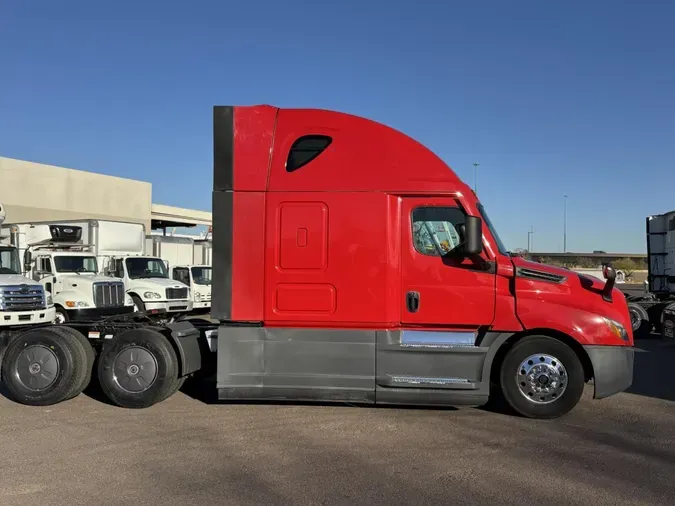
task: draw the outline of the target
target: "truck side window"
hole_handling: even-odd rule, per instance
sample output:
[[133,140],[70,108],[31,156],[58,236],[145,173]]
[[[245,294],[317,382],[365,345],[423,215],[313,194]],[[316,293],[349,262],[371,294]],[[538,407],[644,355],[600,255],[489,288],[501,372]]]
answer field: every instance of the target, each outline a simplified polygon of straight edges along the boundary
[[292,144],[286,163],[286,168],[287,172],[291,172],[300,168],[316,158],[332,143],[332,137],[321,135],[308,135],[299,138]]
[[49,257],[43,257],[41,260],[41,268],[40,270],[45,273],[52,273],[51,260]]
[[415,249],[422,254],[432,256],[441,256],[459,246],[463,239],[462,234],[465,221],[465,215],[460,209],[453,207],[445,207],[431,206],[415,208],[412,213],[412,236]]
[[124,278],[124,271],[123,260],[121,259],[115,259],[115,264],[114,277],[119,278]]
[[173,279],[181,282],[189,286],[190,285],[190,281],[189,272],[187,268],[175,268],[173,272]]

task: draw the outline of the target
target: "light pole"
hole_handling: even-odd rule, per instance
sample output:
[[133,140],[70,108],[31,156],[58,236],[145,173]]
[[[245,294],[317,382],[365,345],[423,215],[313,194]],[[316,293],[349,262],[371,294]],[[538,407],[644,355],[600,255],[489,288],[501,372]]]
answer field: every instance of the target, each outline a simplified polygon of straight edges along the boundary
[[533,237],[534,235],[533,226],[530,226],[530,231],[528,231],[528,241],[527,243],[528,245],[527,250],[528,248],[528,253],[532,253],[533,251]]
[[480,164],[478,162],[474,162],[473,164],[474,170],[474,192],[477,196],[477,170]]
[[563,253],[566,253],[566,241],[567,231],[566,233],[567,225],[567,201],[568,195],[564,194],[564,223],[563,244]]

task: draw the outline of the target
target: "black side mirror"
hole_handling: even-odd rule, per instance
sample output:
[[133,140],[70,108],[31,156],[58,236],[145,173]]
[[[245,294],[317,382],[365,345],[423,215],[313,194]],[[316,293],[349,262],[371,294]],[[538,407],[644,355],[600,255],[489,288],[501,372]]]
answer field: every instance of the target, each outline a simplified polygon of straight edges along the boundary
[[29,249],[24,252],[24,271],[26,272],[30,271],[32,263],[32,255]]
[[466,256],[473,256],[481,253],[483,249],[482,234],[482,219],[479,217],[471,216],[467,216],[465,224],[465,238],[463,252]]

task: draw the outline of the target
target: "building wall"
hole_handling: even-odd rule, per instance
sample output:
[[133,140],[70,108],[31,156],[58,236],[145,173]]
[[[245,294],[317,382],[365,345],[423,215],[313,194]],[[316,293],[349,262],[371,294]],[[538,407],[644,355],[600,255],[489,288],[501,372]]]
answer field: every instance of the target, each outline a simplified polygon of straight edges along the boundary
[[0,200],[6,207],[7,223],[17,223],[29,221],[59,220],[88,218],[143,223],[149,232],[151,226],[152,188],[150,183],[41,164],[8,158],[0,157]]

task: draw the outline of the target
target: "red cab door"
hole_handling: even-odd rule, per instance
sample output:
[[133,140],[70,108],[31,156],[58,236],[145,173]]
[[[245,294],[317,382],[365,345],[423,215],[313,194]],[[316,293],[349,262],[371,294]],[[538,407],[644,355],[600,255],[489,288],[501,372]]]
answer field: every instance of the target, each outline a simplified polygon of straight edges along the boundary
[[431,198],[416,197],[402,199],[401,208],[402,243],[401,280],[402,285],[401,320],[403,327],[440,327],[473,329],[491,324],[495,315],[495,288],[496,284],[495,265],[483,252],[480,257],[467,258],[457,254],[457,248],[461,244],[466,214],[453,198],[435,197]]

